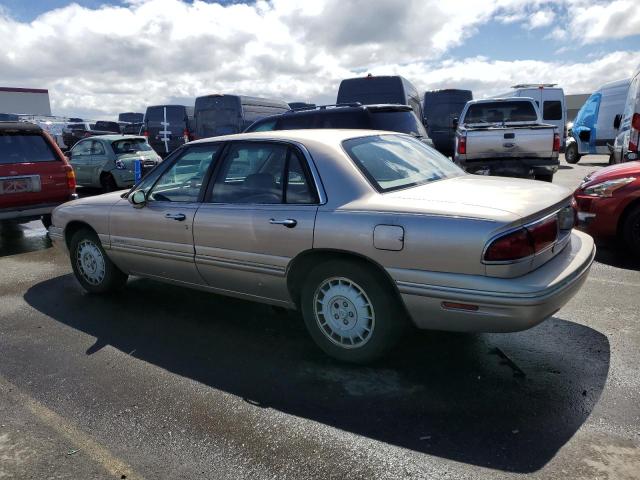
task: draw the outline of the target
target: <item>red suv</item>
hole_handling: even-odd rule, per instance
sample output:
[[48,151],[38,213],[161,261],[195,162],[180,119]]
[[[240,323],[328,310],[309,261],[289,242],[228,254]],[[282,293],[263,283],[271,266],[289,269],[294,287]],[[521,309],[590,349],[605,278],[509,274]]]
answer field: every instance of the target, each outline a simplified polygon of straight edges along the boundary
[[640,256],[640,161],[635,161],[604,168],[587,176],[574,195],[577,203],[579,228],[585,231],[597,239],[605,240],[618,238],[623,241],[633,253]]
[[0,122],[0,222],[15,221],[21,223],[40,218],[47,229],[51,223],[51,212],[57,206],[67,201],[77,198],[75,176],[72,168],[57,145],[46,132],[36,125],[23,122]]

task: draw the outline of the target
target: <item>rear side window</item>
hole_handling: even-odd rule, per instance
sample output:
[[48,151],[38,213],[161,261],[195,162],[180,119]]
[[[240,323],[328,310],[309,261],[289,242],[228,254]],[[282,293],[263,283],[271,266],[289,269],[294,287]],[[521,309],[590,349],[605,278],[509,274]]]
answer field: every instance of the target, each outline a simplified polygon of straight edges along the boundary
[[560,101],[543,101],[543,120],[562,120],[562,105]]
[[393,131],[425,137],[428,136],[423,126],[419,121],[417,117],[413,112],[407,111],[379,111],[373,110],[371,113],[371,128],[378,130],[384,130]]
[[279,124],[279,129],[285,130],[298,129],[309,129],[314,128],[314,115],[304,115],[286,114],[281,117]]
[[60,160],[53,150],[41,135],[27,134],[10,134],[8,135],[0,135],[0,164],[27,163],[47,162]]
[[277,121],[276,119],[272,120],[258,122],[252,127],[247,130],[248,132],[252,132],[269,131],[275,130]]
[[112,145],[114,153],[119,154],[135,153],[142,151],[151,151],[152,149],[145,140],[141,139],[129,139],[125,140],[121,140],[113,142]]

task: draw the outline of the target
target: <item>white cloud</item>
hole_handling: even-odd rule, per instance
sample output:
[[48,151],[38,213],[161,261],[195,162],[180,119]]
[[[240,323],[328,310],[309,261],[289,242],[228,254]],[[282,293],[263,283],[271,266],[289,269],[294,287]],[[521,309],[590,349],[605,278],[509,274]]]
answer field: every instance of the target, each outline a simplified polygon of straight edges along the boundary
[[[622,38],[634,35],[640,35],[640,8],[637,0],[616,0],[607,2],[588,0],[568,0],[568,26],[571,36],[584,44],[594,43],[603,40],[615,38]],[[635,49],[639,48],[636,42]]]
[[0,59],[3,84],[50,88],[53,111],[59,114],[79,114],[85,116],[111,116],[120,111],[144,111],[146,105],[193,98],[206,93],[223,92],[276,97],[288,100],[334,101],[339,80],[368,70],[378,73],[401,72],[421,88],[461,87],[473,88],[477,96],[501,91],[516,81],[559,82],[570,90],[587,91],[608,80],[611,71],[628,74],[639,61],[637,52],[605,54],[593,60],[564,63],[527,61],[499,62],[480,57],[456,60],[442,60],[452,48],[463,44],[483,24],[492,20],[528,22],[531,28],[547,27],[557,8],[551,9],[549,0],[509,0],[440,2],[436,0],[410,0],[400,5],[394,0],[321,0],[313,1],[279,0],[223,6],[196,0],[192,3],[175,0],[128,0],[125,7],[105,6],[92,10],[74,4],[46,13],[30,23],[15,22],[0,7],[0,36],[3,40],[3,54]]

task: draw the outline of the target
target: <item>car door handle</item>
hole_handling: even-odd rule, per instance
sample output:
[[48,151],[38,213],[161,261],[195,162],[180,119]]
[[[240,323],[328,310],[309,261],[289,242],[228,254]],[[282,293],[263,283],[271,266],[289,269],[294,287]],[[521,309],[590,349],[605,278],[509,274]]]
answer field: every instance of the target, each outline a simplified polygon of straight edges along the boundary
[[181,213],[174,214],[170,213],[166,213],[165,216],[165,218],[169,219],[173,219],[179,221],[183,221],[186,219],[186,215]]
[[282,225],[287,227],[288,228],[293,228],[297,225],[297,221],[294,219],[285,219],[279,220],[272,218],[269,221],[270,224],[277,225]]

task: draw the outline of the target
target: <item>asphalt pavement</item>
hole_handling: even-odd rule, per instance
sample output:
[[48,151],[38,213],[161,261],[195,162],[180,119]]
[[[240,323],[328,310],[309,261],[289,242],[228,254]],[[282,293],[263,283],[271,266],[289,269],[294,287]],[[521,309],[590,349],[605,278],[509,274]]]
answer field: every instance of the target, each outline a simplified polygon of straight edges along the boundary
[[[576,297],[553,317],[531,330],[510,334],[454,334],[439,332],[413,332],[386,358],[368,367],[345,366],[328,358],[309,340],[300,317],[264,306],[142,279],[131,279],[123,292],[106,297],[85,294],[73,277],[67,256],[52,247],[40,222],[33,222],[0,231],[0,479],[150,479],[203,478],[207,479],[280,478],[356,479],[393,478],[475,479],[479,478],[640,479],[640,264],[614,245],[600,248],[588,280]],[[605,165],[606,157],[588,156],[575,165],[563,165],[553,182],[575,189],[586,174]]]

